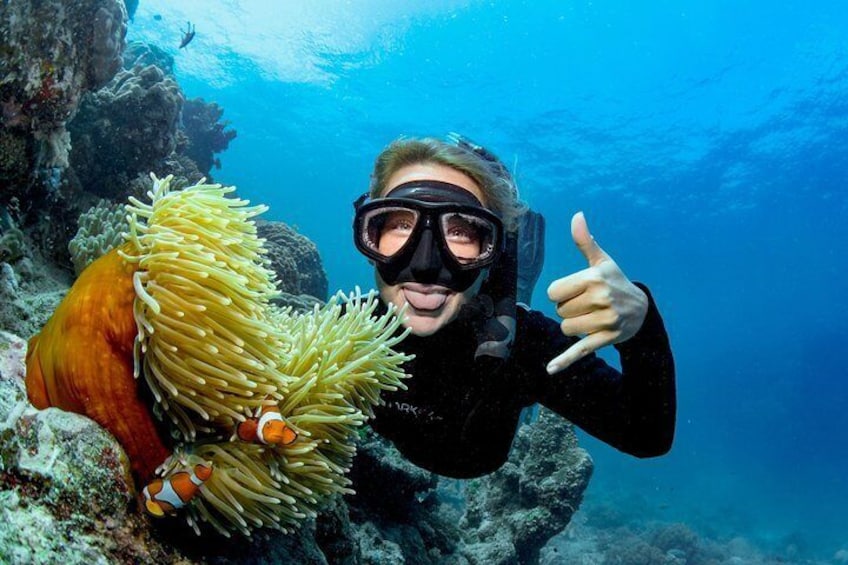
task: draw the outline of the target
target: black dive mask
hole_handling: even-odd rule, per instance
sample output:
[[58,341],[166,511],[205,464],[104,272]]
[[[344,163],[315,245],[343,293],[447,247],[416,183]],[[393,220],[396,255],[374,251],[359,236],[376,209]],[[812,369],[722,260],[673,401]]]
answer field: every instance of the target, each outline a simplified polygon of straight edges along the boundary
[[391,190],[386,197],[366,202],[367,194],[355,202],[354,239],[357,249],[375,262],[378,271],[385,282],[392,285],[404,282],[439,285],[461,293],[473,284],[482,269],[497,260],[504,246],[503,224],[496,215],[483,207],[479,200],[470,192],[454,184],[428,180],[406,182]]

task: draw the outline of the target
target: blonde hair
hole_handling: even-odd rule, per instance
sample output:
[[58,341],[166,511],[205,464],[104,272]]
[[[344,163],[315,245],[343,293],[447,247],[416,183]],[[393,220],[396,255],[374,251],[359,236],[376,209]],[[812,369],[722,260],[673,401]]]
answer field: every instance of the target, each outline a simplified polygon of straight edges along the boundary
[[400,169],[406,166],[427,163],[437,164],[450,167],[468,176],[479,186],[486,199],[486,205],[500,217],[506,229],[514,232],[517,228],[517,217],[526,210],[526,206],[519,201],[517,189],[512,178],[494,163],[467,149],[435,138],[399,138],[387,146],[377,157],[371,179],[370,192],[371,198],[378,198],[386,188],[389,178]]

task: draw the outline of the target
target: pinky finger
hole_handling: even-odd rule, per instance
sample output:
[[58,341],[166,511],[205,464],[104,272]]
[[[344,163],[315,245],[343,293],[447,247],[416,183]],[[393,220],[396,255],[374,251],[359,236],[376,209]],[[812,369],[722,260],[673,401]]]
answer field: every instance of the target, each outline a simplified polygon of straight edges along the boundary
[[613,342],[614,337],[612,332],[604,331],[600,331],[586,336],[570,347],[564,352],[549,362],[546,368],[549,375],[563,370],[575,362],[592,353],[598,349]]

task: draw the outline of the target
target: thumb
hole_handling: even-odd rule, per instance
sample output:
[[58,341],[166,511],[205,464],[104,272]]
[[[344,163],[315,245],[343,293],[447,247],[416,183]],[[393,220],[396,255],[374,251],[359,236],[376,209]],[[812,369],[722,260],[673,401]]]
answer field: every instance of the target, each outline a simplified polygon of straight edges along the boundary
[[594,266],[608,259],[608,256],[597,243],[589,231],[587,223],[583,212],[579,211],[572,217],[571,226],[571,234],[574,242],[583,255],[588,260],[590,266]]

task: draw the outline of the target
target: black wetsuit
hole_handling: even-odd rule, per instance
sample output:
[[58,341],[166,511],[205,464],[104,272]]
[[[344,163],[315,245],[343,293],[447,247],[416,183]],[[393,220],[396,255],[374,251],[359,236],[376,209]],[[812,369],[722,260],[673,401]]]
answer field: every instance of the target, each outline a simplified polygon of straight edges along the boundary
[[496,370],[473,360],[476,343],[469,322],[460,318],[429,337],[408,336],[398,347],[417,356],[404,367],[413,378],[406,381],[409,390],[383,394],[387,405],[376,407],[372,428],[393,443],[405,457],[418,466],[449,477],[471,478],[495,471],[506,461],[522,408],[538,403],[565,417],[585,431],[624,452],[641,457],[659,456],[670,449],[674,433],[676,409],[674,364],[663,322],[647,289],[640,285],[650,298],[649,312],[637,335],[616,346],[621,357],[622,373],[592,354],[554,375],[547,375],[545,365],[577,340],[562,334],[558,323],[535,311],[517,308],[517,331],[510,358]]

